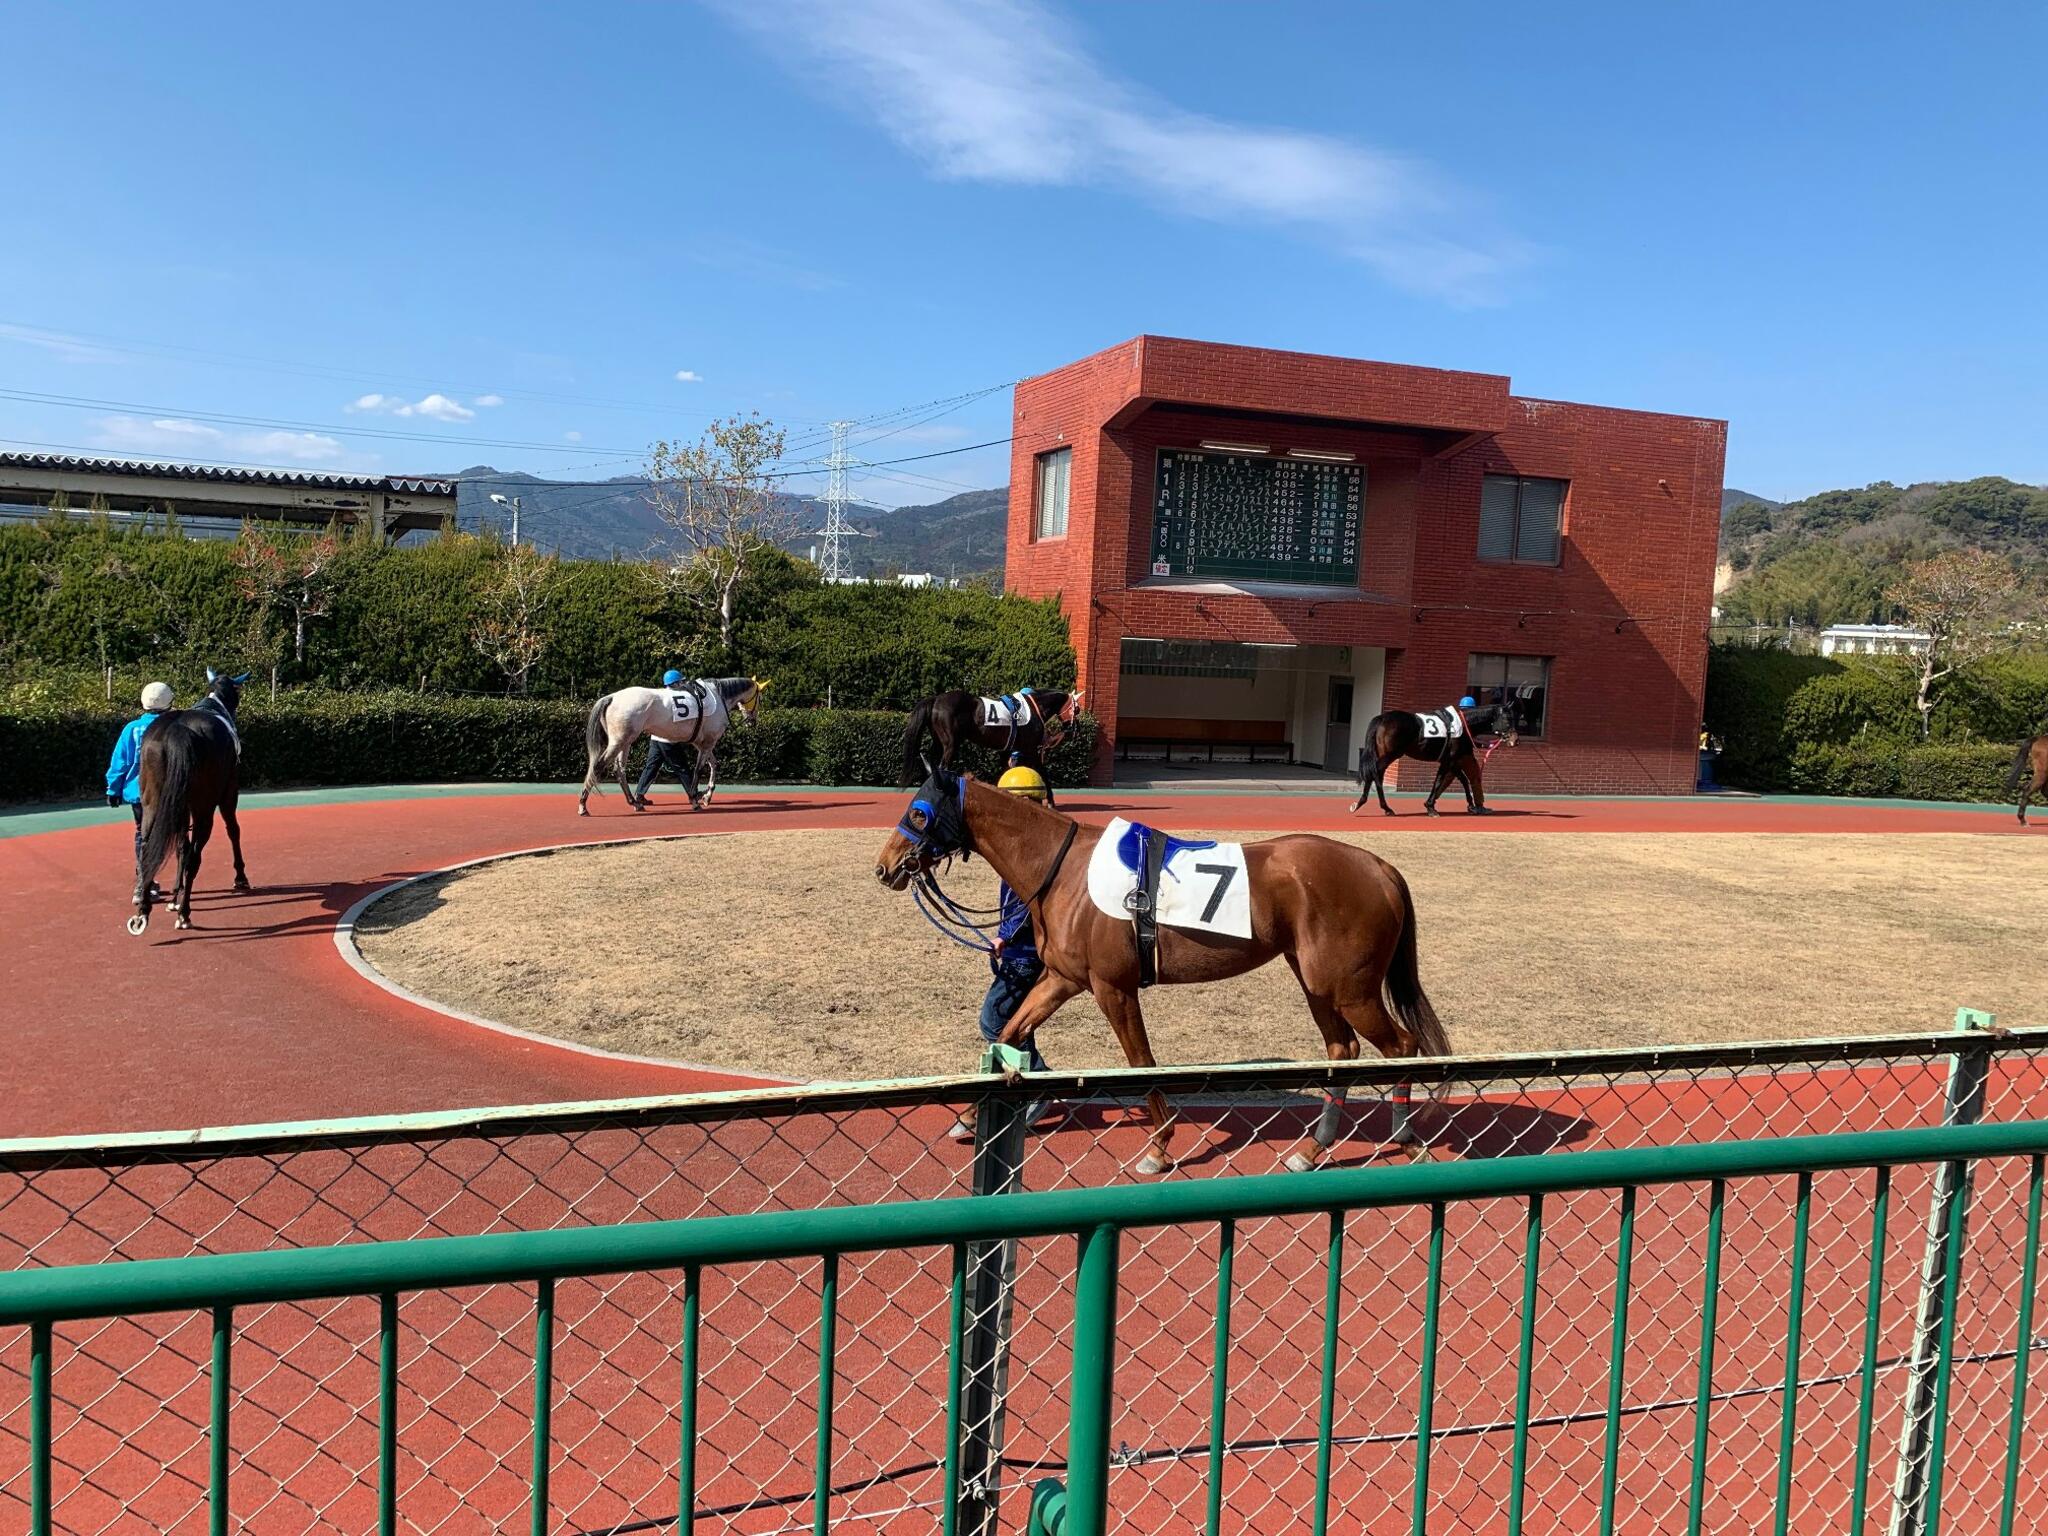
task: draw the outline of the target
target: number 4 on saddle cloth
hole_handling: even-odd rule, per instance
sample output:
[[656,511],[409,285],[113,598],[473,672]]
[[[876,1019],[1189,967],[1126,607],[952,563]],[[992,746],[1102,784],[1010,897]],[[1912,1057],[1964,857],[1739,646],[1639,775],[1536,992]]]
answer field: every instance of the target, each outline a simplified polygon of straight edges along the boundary
[[1110,822],[1089,860],[1088,885],[1092,901],[1105,914],[1132,921],[1138,946],[1141,987],[1153,984],[1157,979],[1157,929],[1161,925],[1248,939],[1252,937],[1248,877],[1242,844],[1185,840],[1119,817]]

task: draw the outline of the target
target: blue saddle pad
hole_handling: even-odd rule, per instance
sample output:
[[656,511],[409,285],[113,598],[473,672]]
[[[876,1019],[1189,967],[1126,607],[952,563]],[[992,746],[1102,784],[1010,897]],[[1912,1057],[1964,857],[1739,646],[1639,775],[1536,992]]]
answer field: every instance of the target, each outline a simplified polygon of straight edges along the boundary
[[1117,854],[1122,867],[1134,873],[1141,873],[1141,848],[1146,837],[1164,837],[1166,850],[1164,861],[1168,865],[1183,851],[1214,849],[1218,844],[1213,840],[1184,840],[1139,824],[1134,824],[1118,839]]

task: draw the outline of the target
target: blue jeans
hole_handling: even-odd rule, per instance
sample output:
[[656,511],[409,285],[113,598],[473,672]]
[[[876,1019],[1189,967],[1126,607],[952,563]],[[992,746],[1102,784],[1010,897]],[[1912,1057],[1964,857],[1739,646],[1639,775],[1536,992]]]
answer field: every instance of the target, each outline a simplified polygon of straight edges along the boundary
[[635,790],[635,799],[645,799],[659,771],[665,766],[688,786],[691,777],[685,766],[681,748],[674,747],[655,738],[650,738],[647,758]]
[[[994,978],[982,1003],[978,1022],[981,1035],[986,1042],[996,1043],[1011,1018],[1018,1010],[1043,973],[1044,966],[1035,959],[1027,964],[1002,963],[997,966]],[[1030,1070],[1043,1072],[1049,1070],[1034,1040],[1029,1051]]]

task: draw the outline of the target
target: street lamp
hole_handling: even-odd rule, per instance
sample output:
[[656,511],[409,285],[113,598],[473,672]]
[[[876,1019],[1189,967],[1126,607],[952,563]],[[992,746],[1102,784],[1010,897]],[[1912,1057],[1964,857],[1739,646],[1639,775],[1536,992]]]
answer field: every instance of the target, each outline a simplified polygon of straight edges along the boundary
[[500,506],[509,508],[512,514],[511,531],[511,542],[514,547],[519,543],[519,522],[521,502],[519,497],[510,497],[497,493],[490,493],[489,499]]

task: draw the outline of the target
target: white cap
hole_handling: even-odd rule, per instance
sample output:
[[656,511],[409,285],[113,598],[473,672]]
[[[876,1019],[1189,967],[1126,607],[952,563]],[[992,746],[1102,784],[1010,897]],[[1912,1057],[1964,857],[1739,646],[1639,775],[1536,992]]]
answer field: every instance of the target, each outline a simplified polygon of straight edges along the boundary
[[174,695],[169,685],[160,681],[148,683],[142,691],[140,701],[144,709],[151,712],[164,712],[174,707]]

